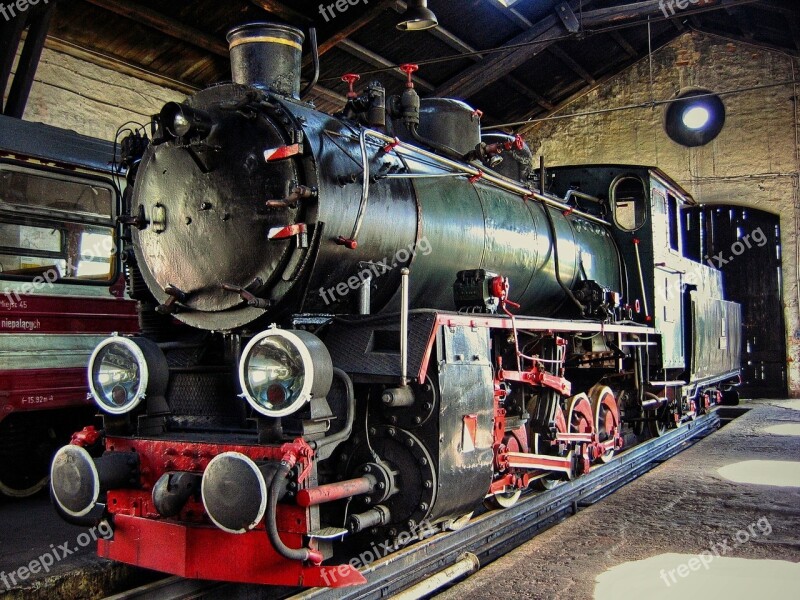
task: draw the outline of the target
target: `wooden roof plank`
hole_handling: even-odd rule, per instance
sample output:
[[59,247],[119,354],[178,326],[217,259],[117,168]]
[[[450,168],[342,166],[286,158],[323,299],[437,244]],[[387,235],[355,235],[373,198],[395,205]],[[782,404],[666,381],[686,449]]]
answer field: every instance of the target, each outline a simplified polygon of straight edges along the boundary
[[90,3],[101,8],[135,21],[143,23],[169,36],[210,51],[221,56],[228,56],[228,48],[227,44],[215,36],[206,33],[143,6],[119,0],[85,0]]

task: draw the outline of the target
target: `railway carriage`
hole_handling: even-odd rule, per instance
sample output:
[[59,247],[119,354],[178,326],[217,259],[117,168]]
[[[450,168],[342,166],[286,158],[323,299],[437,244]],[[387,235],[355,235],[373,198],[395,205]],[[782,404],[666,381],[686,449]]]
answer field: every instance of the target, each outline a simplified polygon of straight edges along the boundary
[[15,497],[29,496],[46,486],[51,456],[76,430],[92,420],[94,402],[89,397],[84,366],[96,344],[113,332],[134,333],[138,331],[136,303],[124,297],[124,286],[117,249],[116,218],[119,213],[119,197],[112,179],[113,145],[57,128],[0,116],[0,494]]

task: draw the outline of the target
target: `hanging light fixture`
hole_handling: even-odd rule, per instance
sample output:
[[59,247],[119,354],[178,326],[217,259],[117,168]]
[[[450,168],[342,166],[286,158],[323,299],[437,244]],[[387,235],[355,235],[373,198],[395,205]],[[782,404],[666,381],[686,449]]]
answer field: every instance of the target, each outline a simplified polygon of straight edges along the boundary
[[427,0],[409,0],[406,10],[401,16],[401,20],[396,26],[398,30],[405,31],[417,31],[430,29],[438,26],[438,21],[436,16],[427,6]]
[[698,88],[690,88],[682,91],[670,102],[665,111],[664,118],[664,125],[667,135],[675,142],[687,147],[695,147],[704,145],[716,138],[724,127],[726,113],[724,104],[719,96],[706,89]]

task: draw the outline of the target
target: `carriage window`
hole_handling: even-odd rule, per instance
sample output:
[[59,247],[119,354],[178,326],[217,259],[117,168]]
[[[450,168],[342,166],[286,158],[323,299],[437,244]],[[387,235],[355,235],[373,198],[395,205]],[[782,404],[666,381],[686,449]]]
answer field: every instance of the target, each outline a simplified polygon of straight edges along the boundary
[[114,245],[113,232],[110,228],[68,223],[37,225],[9,223],[0,223],[0,276],[34,277],[43,276],[49,281],[66,280],[109,281],[114,273]]
[[611,184],[610,192],[614,221],[619,228],[628,231],[635,231],[643,225],[646,217],[646,209],[647,193],[645,184],[640,178],[629,175],[616,178]]
[[98,183],[10,168],[3,165],[0,169],[0,277],[44,278],[48,281],[63,280],[109,282],[115,273],[115,246],[113,222],[114,193],[111,187]]
[[109,186],[83,181],[78,181],[22,170],[3,168],[0,171],[0,206],[6,204],[21,208],[57,210],[67,212],[73,216],[85,216],[111,219],[113,207],[113,191]]

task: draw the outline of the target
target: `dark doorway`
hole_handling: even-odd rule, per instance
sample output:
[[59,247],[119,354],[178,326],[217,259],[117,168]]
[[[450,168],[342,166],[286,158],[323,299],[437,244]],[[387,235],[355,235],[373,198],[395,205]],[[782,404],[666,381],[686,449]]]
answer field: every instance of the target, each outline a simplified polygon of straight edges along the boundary
[[742,385],[739,392],[743,397],[779,398],[787,396],[785,326],[782,297],[780,223],[778,215],[747,207],[724,205],[707,205],[685,209],[684,227],[689,246],[699,255],[694,257],[722,270],[726,297],[742,305]]

